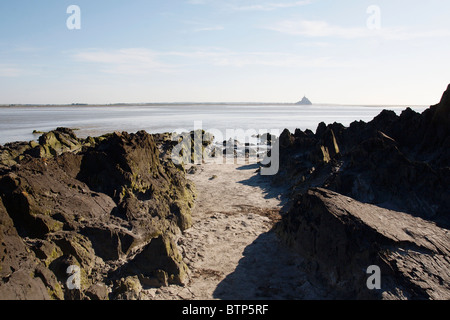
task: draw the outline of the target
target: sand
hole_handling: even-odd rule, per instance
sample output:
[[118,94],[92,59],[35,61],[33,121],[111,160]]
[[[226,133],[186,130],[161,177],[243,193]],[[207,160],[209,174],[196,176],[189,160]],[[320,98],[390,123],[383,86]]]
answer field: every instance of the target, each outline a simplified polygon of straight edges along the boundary
[[260,176],[256,171],[259,167],[255,164],[242,165],[236,164],[203,164],[196,167],[196,172],[187,176],[195,183],[198,193],[193,213],[193,226],[181,234],[177,242],[182,255],[190,270],[189,277],[185,286],[172,286],[145,290],[146,298],[156,300],[197,300],[228,299],[237,300],[276,299],[322,299],[330,297],[330,293],[310,279],[303,269],[303,260],[281,243],[272,229],[274,224],[280,217],[280,211],[285,203],[281,195],[284,190],[271,187],[267,178]]

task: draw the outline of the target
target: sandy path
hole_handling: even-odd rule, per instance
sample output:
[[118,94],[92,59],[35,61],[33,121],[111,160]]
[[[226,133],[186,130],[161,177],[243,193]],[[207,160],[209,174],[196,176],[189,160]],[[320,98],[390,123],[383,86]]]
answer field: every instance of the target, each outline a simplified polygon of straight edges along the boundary
[[146,295],[151,299],[200,299],[204,300],[217,299],[308,299],[325,298],[326,294],[308,281],[306,274],[301,271],[301,259],[280,244],[275,234],[271,229],[275,219],[279,218],[279,211],[283,204],[281,198],[277,193],[281,191],[270,188],[267,180],[256,173],[257,165],[232,165],[204,164],[197,167],[197,172],[188,176],[196,185],[198,196],[193,212],[193,227],[182,234],[178,241],[179,247],[190,270],[188,283],[184,287],[176,286],[146,290]]

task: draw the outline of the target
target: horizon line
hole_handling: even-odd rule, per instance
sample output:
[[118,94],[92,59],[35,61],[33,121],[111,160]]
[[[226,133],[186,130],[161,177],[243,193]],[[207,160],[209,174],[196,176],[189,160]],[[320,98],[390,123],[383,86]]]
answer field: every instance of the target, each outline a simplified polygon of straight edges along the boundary
[[[144,106],[167,105],[237,105],[241,104],[246,105],[296,105],[300,107],[305,107],[305,105],[299,105],[298,102],[251,102],[247,101],[235,102],[199,102],[187,101],[185,102],[146,102],[102,103],[25,103],[20,103],[0,104],[0,107],[73,107],[107,107],[130,106]],[[326,103],[323,102],[319,103],[314,103],[309,106],[351,106],[374,107],[390,106],[409,107],[407,106],[416,107],[423,107],[432,106],[433,104],[381,104],[369,104],[361,103],[363,104],[347,103]]]

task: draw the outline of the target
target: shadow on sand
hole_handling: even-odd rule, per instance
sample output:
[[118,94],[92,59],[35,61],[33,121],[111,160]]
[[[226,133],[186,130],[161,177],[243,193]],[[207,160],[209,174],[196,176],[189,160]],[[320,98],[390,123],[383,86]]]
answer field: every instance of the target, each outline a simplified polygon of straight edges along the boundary
[[283,245],[279,240],[274,231],[270,231],[260,235],[253,243],[246,247],[243,253],[244,257],[240,260],[238,265],[235,270],[219,283],[212,296],[217,299],[229,300],[313,300],[334,299],[329,289],[311,278],[303,269],[303,262],[302,258],[294,253]]
[[[287,196],[288,188],[283,186],[276,186],[272,184],[272,176],[263,176],[258,173],[254,175],[251,178],[237,182],[244,185],[260,188],[263,191],[265,199],[271,199],[275,198],[281,201],[281,204],[284,208],[287,204],[288,200]],[[255,173],[260,168],[259,164],[251,164],[238,167],[237,170],[246,170],[255,169]]]
[[[235,270],[219,283],[213,294],[214,298],[228,300],[285,300],[308,299],[330,299],[329,291],[323,286],[312,280],[304,270],[302,258],[287,247],[280,240],[273,229],[260,235],[255,241],[245,248],[243,256]],[[287,189],[279,186],[273,187],[270,176],[262,176],[256,173],[250,179],[239,181],[240,184],[261,188],[264,192],[266,199],[275,198],[280,199],[282,207],[281,212],[287,207]],[[240,166],[237,170],[259,169],[258,164]]]

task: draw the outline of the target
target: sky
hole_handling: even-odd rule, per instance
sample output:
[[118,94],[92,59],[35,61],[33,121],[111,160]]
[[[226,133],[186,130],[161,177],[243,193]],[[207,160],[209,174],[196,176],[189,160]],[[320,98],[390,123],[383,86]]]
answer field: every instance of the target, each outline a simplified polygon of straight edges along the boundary
[[288,103],[298,101],[305,95],[315,103],[386,105],[429,105],[437,103],[450,82],[450,1],[446,0],[278,0],[39,0],[1,0],[0,5],[0,104],[142,103],[155,102],[265,102]]

